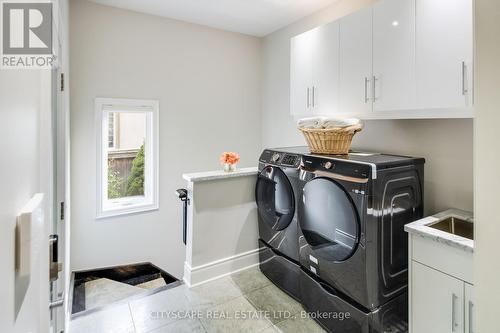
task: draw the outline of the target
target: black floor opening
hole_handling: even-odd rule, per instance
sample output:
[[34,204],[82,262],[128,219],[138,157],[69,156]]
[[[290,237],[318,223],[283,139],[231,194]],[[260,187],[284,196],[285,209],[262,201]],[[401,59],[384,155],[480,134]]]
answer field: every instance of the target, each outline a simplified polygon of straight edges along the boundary
[[[169,274],[150,263],[142,263],[138,264],[79,272],[75,272],[74,281],[72,307],[72,315],[90,309],[93,304],[87,304],[90,290],[86,290],[93,282],[104,281],[111,283],[115,282],[118,287],[123,286],[121,289],[133,289],[133,287],[142,286],[136,290],[132,290],[132,294],[140,293],[142,288],[144,288],[144,292],[168,286],[178,281],[178,280]],[[101,299],[99,304],[103,303],[102,299],[106,297],[105,293],[107,292],[104,288],[101,290],[95,290],[91,292],[101,292],[105,294],[98,295]],[[156,283],[151,286],[146,287],[141,287],[154,280]],[[114,295],[109,299],[120,299],[121,295]],[[128,294],[124,293],[122,298],[127,298]],[[121,293],[118,289],[116,292]],[[132,288],[126,286],[132,286]]]

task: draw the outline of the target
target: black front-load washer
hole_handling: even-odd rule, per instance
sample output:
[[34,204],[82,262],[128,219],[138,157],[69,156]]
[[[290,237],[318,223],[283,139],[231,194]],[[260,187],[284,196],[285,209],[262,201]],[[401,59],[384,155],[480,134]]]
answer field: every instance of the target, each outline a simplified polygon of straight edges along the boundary
[[[349,309],[360,316],[353,316],[350,324],[360,329],[351,329],[348,333],[367,332],[379,332],[376,327],[382,326],[395,332],[405,332],[406,320],[393,320],[403,329],[399,331],[392,327],[381,323],[376,314],[383,313],[387,316],[404,319],[404,314],[394,312],[389,304],[401,304],[406,301],[408,256],[407,239],[403,225],[421,218],[423,214],[423,187],[424,159],[389,155],[355,153],[344,156],[319,156],[303,152],[298,188],[299,261],[303,270],[300,280],[302,303],[309,312],[322,311],[341,312]],[[319,322],[326,328],[334,332],[343,332],[343,326],[348,324],[333,318],[318,318]]]
[[299,173],[300,155],[293,153],[289,153],[284,149],[265,149],[259,159],[259,171],[256,183],[255,196],[258,212],[258,217],[260,253],[260,270],[280,288],[296,299],[300,301],[299,284],[299,278],[300,270],[298,254],[298,243],[296,205],[296,195]]

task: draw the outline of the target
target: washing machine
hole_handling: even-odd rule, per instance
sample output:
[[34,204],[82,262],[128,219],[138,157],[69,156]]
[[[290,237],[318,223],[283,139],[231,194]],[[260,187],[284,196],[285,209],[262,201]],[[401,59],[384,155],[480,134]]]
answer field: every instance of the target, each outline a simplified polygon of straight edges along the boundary
[[407,297],[408,244],[403,225],[422,218],[423,212],[423,195],[424,159],[400,156],[366,153],[354,153],[344,156],[322,156],[310,154],[305,150],[302,154],[298,187],[299,262],[302,268],[300,283],[303,305],[309,312],[352,313],[349,321],[341,321],[337,318],[320,318],[316,320],[331,332],[407,332],[407,314],[399,309],[406,309]]
[[259,253],[259,263],[261,271],[276,285],[295,299],[300,300],[299,282],[300,270],[298,252],[297,199],[297,189],[301,156],[295,152],[290,152],[285,148],[280,149],[265,149],[260,156],[255,192],[255,197],[258,213],[259,243],[261,249]]

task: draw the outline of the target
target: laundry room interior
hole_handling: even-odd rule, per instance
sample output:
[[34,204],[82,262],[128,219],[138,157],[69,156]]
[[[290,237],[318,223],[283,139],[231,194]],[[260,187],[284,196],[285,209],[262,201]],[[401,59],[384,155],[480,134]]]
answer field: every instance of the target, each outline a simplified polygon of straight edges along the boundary
[[0,235],[0,262],[7,268],[1,288],[0,332],[19,333],[313,332],[352,333],[491,333],[497,328],[500,266],[495,256],[500,230],[497,211],[500,178],[495,176],[500,160],[498,142],[500,67],[500,4],[487,0],[215,0],[52,0],[39,3],[0,0],[3,32],[0,77],[0,109],[6,120],[0,123],[4,156],[17,163],[6,163]]

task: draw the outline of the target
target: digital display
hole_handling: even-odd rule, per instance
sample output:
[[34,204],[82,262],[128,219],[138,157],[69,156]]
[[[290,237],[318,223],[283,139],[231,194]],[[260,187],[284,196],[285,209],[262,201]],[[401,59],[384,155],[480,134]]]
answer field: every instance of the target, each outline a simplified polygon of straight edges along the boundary
[[298,159],[298,156],[296,155],[291,155],[285,154],[281,162],[282,165],[292,166],[296,166],[295,165]]

